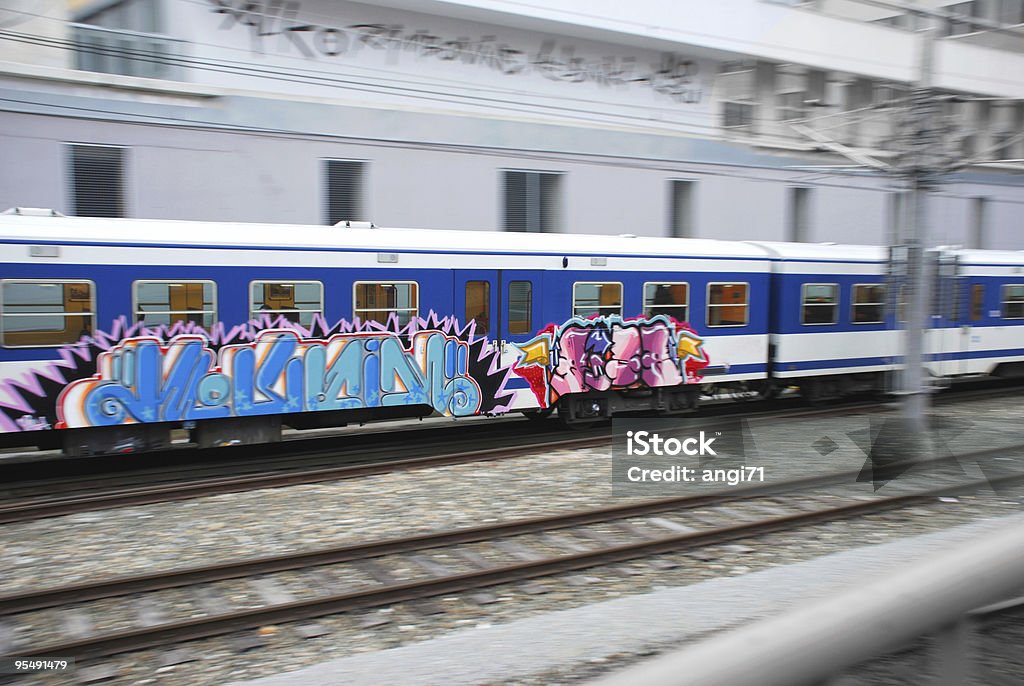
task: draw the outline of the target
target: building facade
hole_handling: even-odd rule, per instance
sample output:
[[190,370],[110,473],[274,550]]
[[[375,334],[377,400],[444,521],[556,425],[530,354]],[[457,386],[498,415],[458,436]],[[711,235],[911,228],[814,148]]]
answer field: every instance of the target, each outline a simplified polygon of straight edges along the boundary
[[725,0],[714,3],[638,2],[594,8],[569,0],[552,0],[539,7],[488,0],[390,0],[372,5],[324,0],[80,0],[46,5],[23,0],[0,12],[0,205],[48,207],[66,214],[319,224],[355,219],[383,226],[873,243],[894,242],[902,181],[863,162],[895,164],[915,136],[906,109],[922,68],[923,28],[931,28],[930,79],[949,172],[932,198],[931,243],[1024,249],[1024,35],[1012,27],[1023,22],[1024,0],[921,3],[923,16],[886,2]]

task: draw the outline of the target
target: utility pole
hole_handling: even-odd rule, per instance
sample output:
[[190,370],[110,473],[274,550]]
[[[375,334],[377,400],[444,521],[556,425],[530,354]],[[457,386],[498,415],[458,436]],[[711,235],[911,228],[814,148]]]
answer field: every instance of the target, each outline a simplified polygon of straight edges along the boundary
[[928,28],[922,34],[919,73],[911,98],[909,124],[904,130],[909,139],[902,147],[907,152],[897,164],[898,173],[904,178],[908,190],[906,206],[900,218],[905,225],[900,232],[905,248],[906,260],[905,298],[896,293],[897,301],[905,299],[905,319],[903,370],[900,375],[899,394],[903,396],[902,416],[905,430],[912,434],[921,435],[926,429],[926,420],[929,403],[926,367],[924,363],[926,330],[930,325],[929,298],[929,277],[925,259],[928,242],[928,195],[938,183],[939,167],[936,152],[942,144],[937,123],[935,98],[931,89],[934,46],[934,28]]
[[[939,121],[939,97],[934,91],[935,22],[958,21],[1022,38],[1017,27],[941,9],[932,9],[900,0],[856,0],[862,3],[909,14],[932,24],[920,33],[919,64],[908,107],[904,110],[896,145],[898,153],[891,165],[867,151],[852,148],[804,122],[790,122],[790,127],[827,150],[843,156],[857,164],[897,178],[901,189],[890,255],[889,303],[894,304],[904,319],[902,369],[896,378],[895,393],[902,397],[901,434],[905,439],[895,449],[919,454],[928,449],[927,420],[931,387],[926,366],[926,333],[931,327],[930,297],[932,280],[927,264],[929,237],[928,198],[948,172],[986,161],[985,155],[999,152],[1000,148],[1024,138],[1022,131],[973,160],[956,159],[961,153],[949,150],[949,140]],[[1013,98],[980,98],[1006,100]]]

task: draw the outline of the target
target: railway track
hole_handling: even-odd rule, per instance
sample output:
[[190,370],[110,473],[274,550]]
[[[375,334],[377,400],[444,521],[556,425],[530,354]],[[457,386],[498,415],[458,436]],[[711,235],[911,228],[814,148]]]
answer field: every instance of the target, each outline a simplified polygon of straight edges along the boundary
[[[554,421],[529,423],[521,417],[496,417],[412,428],[377,424],[358,429],[314,436],[299,433],[280,443],[205,449],[190,448],[187,444],[161,451],[128,455],[105,455],[77,458],[43,457],[11,459],[9,455],[0,460],[0,502],[34,495],[77,492],[94,488],[124,487],[142,484],[181,482],[217,477],[329,466],[348,460],[365,461],[368,457],[381,459],[399,449],[405,452],[429,451],[454,442],[515,440],[525,435],[559,437],[566,429]],[[789,416],[818,415],[823,413],[875,411],[885,406],[875,401],[851,400],[822,407],[809,408],[796,396],[769,401],[741,402],[714,400],[700,407],[698,417],[740,416],[754,418],[769,416],[784,412]],[[936,396],[937,404],[998,396],[1021,385],[1001,380],[968,383],[952,392]]]
[[[29,463],[0,464],[0,502],[40,495],[68,494],[90,490],[153,484],[182,483],[210,478],[248,475],[333,466],[343,463],[361,463],[393,457],[398,450],[411,457],[429,454],[454,443],[476,441],[479,447],[500,446],[502,441],[513,442],[524,439],[525,420],[507,420],[498,418],[487,422],[475,421],[413,429],[398,427],[389,432],[344,433],[325,437],[292,439],[281,443],[206,449],[179,447],[164,451],[129,455],[47,459]],[[545,436],[555,438],[565,434],[553,426],[533,426],[528,435],[533,439]]]
[[[422,456],[400,459],[393,458],[394,445],[379,446],[370,451],[359,445],[350,452],[318,449],[302,459],[281,456],[264,458],[240,465],[228,463],[229,474],[222,474],[223,465],[191,467],[184,470],[166,469],[159,472],[141,471],[127,475],[31,482],[7,486],[8,499],[0,499],[0,523],[10,523],[110,508],[176,501],[234,492],[343,480],[399,471],[514,458],[527,454],[551,450],[595,447],[609,443],[611,433],[606,425],[575,432],[567,439],[563,431],[544,429],[531,422],[503,422],[514,430],[487,436],[475,431],[468,436],[478,444],[502,446],[449,453],[447,446],[454,436],[463,442],[464,434],[442,432],[439,439],[419,447]],[[730,403],[714,406],[698,416],[702,418],[738,416],[748,419],[792,419],[887,411],[889,406],[871,401],[812,408],[791,402],[785,403],[785,408],[750,412],[750,405]],[[1005,393],[1006,385],[965,391],[943,397],[942,402],[960,402],[998,396]],[[26,497],[9,497],[20,492],[33,494]]]
[[395,472],[515,458],[548,450],[577,449],[608,444],[608,436],[603,435],[546,441],[521,442],[513,446],[458,452],[449,452],[421,457],[372,461],[364,464],[346,465],[205,479],[195,482],[160,484],[108,490],[100,493],[87,493],[54,498],[37,498],[0,504],[0,523],[8,523],[110,508],[182,500],[233,492],[344,480]]
[[[1015,472],[984,480],[966,482],[955,478],[936,484],[934,480],[923,487],[908,478],[902,491],[891,496],[807,493],[808,489],[855,482],[858,472],[846,472],[765,486],[737,488],[724,493],[668,498],[462,529],[360,543],[329,549],[130,577],[0,597],[0,610],[5,624],[31,623],[39,617],[31,614],[73,603],[80,613],[84,602],[119,598],[138,603],[144,597],[150,618],[130,627],[51,643],[35,642],[14,650],[22,657],[64,655],[86,660],[327,615],[480,590],[492,586],[530,580],[669,553],[676,553],[919,504],[925,499],[966,492],[991,485],[1006,486],[1024,482],[1024,464],[1017,464]],[[154,622],[152,607],[160,605],[159,593],[172,588],[192,590],[209,600],[208,585],[225,579],[252,579],[260,594],[273,600],[255,608],[202,610],[186,619]],[[341,566],[360,579],[345,591],[299,598],[266,575],[329,566]],[[1013,455],[1024,463],[1024,444],[917,463],[936,464],[954,459],[981,460],[996,455]],[[401,578],[394,569],[421,569],[411,578]]]

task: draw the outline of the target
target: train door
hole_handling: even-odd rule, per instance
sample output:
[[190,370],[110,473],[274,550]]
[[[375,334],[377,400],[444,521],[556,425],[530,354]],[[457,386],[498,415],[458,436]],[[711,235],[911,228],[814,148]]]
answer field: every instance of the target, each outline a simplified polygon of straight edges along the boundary
[[963,299],[966,303],[966,310],[961,321],[959,340],[959,366],[958,370],[960,374],[967,374],[971,372],[969,358],[972,346],[971,344],[976,335],[976,326],[985,318],[985,285],[981,283],[972,283],[966,277],[963,281],[966,293]]
[[489,339],[510,342],[523,342],[533,337],[538,327],[540,306],[538,289],[540,272],[523,270],[455,270],[453,302],[455,306],[454,314],[462,322],[476,321],[476,335],[486,335]]
[[930,252],[931,263],[930,267],[933,276],[932,287],[932,305],[929,320],[928,345],[925,351],[934,362],[932,367],[938,375],[944,377],[954,376],[960,373],[962,334],[959,324],[963,317],[961,299],[961,289],[957,258],[955,254],[939,250]]
[[942,350],[943,368],[943,376],[955,376],[969,373],[968,360],[974,328],[983,315],[984,287],[980,284],[972,284],[965,274],[957,254],[945,253],[940,257],[938,277],[934,287],[943,299],[944,333]]
[[499,273],[501,284],[502,330],[502,340],[515,343],[523,343],[534,337],[547,322],[541,322],[541,272],[530,270],[503,270]]
[[475,334],[494,340],[500,338],[499,278],[497,270],[454,270],[454,295],[453,300],[455,308],[453,313],[463,325],[475,322]]

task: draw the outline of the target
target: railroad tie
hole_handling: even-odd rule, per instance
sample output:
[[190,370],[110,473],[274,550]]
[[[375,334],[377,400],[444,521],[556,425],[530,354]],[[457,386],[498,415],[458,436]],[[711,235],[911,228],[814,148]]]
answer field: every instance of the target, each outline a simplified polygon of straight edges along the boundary
[[624,521],[622,522],[616,522],[615,526],[634,539],[640,541],[649,540],[654,537],[649,532],[642,529],[631,522]]
[[495,566],[495,564],[485,558],[474,550],[463,548],[456,548],[453,552],[466,561],[475,567],[482,570],[491,568]]
[[750,521],[751,517],[749,512],[744,511],[722,505],[713,505],[710,509],[714,517],[723,517],[732,523],[736,523]]
[[251,579],[250,584],[256,591],[266,605],[283,605],[288,604],[296,600],[295,596],[274,579],[266,577]]
[[62,614],[63,618],[64,632],[68,637],[75,639],[84,639],[89,638],[96,633],[94,623],[88,612],[80,608],[72,608],[65,610]]
[[770,517],[781,517],[791,513],[791,510],[786,510],[785,508],[771,505],[767,505],[756,503],[747,503],[746,507],[754,511]]
[[451,576],[452,572],[450,569],[426,555],[410,555],[408,558],[432,576],[438,578]]
[[387,585],[392,585],[398,583],[397,579],[393,576],[394,575],[375,560],[366,559],[353,562],[353,566],[379,583]]
[[659,517],[656,517],[648,519],[650,523],[663,529],[682,534],[693,533],[697,531],[696,528],[663,518]]
[[318,595],[329,595],[334,593],[338,583],[336,579],[323,569],[319,568],[310,568],[302,571],[309,587],[317,591]]
[[543,559],[543,555],[535,551],[529,549],[517,542],[509,540],[499,540],[493,542],[493,546],[505,552],[522,561],[531,562]]
[[135,608],[138,625],[144,627],[156,626],[168,622],[168,617],[164,607],[154,598],[149,595],[143,595],[134,599],[133,603]]
[[583,528],[572,531],[575,535],[593,540],[605,547],[616,547],[622,544],[622,541],[609,534],[607,534],[601,531]]
[[216,616],[227,613],[230,608],[228,602],[218,593],[212,588],[208,586],[197,586],[191,589],[192,594],[199,609],[208,616]]
[[552,546],[573,552],[586,552],[590,550],[589,547],[564,535],[550,533],[546,533],[541,537],[544,542]]

